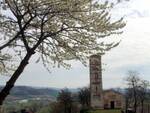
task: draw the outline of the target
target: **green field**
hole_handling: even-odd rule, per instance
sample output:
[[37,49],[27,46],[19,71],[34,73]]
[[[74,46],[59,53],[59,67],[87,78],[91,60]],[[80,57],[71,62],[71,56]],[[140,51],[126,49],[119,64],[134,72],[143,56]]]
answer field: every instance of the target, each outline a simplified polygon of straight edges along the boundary
[[92,111],[89,113],[121,113],[121,110],[94,110],[96,111]]

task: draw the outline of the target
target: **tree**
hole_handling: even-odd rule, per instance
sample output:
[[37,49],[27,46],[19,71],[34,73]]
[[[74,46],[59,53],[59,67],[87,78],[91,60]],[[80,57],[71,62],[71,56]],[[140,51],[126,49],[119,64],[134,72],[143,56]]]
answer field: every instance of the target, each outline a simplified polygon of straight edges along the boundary
[[126,110],[128,107],[132,107],[133,105],[134,111],[135,113],[137,112],[137,108],[140,104],[141,106],[141,113],[143,113],[143,111],[144,103],[147,97],[149,84],[149,81],[145,80],[142,80],[139,76],[138,77],[139,73],[135,71],[129,71],[128,74],[129,75],[126,79],[128,87],[126,90]]
[[73,99],[71,93],[68,89],[63,89],[65,90],[61,90],[61,92],[59,94],[57,99],[59,103],[63,106],[64,110],[63,108],[64,113],[72,113],[72,111]]
[[89,108],[90,106],[90,92],[89,88],[83,88],[79,91],[78,95],[79,99],[79,101],[81,104],[83,108]]
[[65,62],[67,60],[76,59],[80,61],[84,64],[89,55],[97,53],[103,53],[118,45],[120,42],[114,42],[106,43],[103,39],[109,36],[122,33],[121,28],[123,28],[125,25],[122,18],[113,22],[110,15],[110,11],[113,7],[113,5],[107,2],[103,3],[97,2],[94,0],[3,0],[2,5],[1,6],[5,8],[0,14],[0,30],[1,34],[0,41],[0,68],[1,72],[6,73],[10,73],[11,76],[5,87],[4,87],[0,93],[0,105],[2,105],[5,99],[14,85],[16,81],[23,71],[28,64],[31,57],[36,54],[37,58],[37,62],[42,61],[44,65],[47,69],[56,65],[61,66],[67,67],[71,66]]
[[141,105],[141,113],[144,113],[144,103],[147,98],[148,90],[148,89],[150,85],[149,81],[145,80],[141,80],[141,83],[139,87],[139,97]]
[[135,71],[129,71],[128,74],[129,75],[126,79],[126,81],[129,83],[127,83],[129,87],[130,91],[130,94],[132,98],[131,97],[132,101],[134,110],[134,113],[138,112],[137,111],[138,99],[138,91],[140,79],[138,75],[139,75],[139,73]]
[[130,106],[131,108],[132,101],[131,96],[132,98],[132,93],[131,92],[133,91],[129,91],[133,89],[129,88],[126,88],[125,91],[125,112],[128,113],[128,110]]

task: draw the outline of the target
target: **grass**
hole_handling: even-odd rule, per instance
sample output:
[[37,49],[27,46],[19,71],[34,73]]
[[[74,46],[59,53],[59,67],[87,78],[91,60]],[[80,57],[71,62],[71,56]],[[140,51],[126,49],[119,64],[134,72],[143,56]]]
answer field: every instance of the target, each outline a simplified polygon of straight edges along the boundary
[[121,113],[121,110],[94,110],[96,111],[92,111],[89,113]]

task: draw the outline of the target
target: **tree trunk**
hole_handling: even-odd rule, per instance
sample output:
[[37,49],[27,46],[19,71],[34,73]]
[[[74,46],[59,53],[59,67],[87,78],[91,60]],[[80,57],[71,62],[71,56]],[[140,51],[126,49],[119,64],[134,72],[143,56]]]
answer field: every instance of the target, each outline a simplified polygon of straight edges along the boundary
[[134,113],[138,112],[137,111],[137,94],[136,89],[132,89],[134,90]]
[[150,105],[148,103],[148,113],[150,113]]
[[135,98],[134,109],[134,113],[137,113],[137,100]]
[[129,104],[128,97],[126,97],[125,106],[125,113],[128,113],[128,106]]
[[26,66],[27,65],[29,60],[34,53],[34,51],[30,51],[30,53],[29,51],[21,62],[19,66],[18,67],[9,80],[6,84],[4,88],[1,90],[0,95],[0,106],[1,106],[8,95],[9,95],[10,91],[13,87],[16,81],[21,74],[24,70]]
[[1,104],[0,107],[0,113],[3,113],[3,110]]
[[141,104],[141,113],[145,112],[144,111],[144,101],[142,99]]
[[65,103],[65,105],[64,109],[65,107],[64,112],[67,113],[67,108]]

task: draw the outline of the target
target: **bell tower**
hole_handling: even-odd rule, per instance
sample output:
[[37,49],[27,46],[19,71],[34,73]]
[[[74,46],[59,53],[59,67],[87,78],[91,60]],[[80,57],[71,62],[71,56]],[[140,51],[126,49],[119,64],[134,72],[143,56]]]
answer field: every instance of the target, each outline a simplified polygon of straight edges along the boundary
[[99,55],[94,55],[90,56],[90,62],[89,60],[90,70],[90,84],[91,100],[91,107],[97,109],[102,109],[104,108],[103,101],[103,96],[102,81],[102,71],[101,60],[101,56]]

